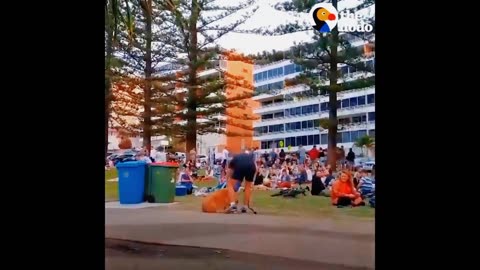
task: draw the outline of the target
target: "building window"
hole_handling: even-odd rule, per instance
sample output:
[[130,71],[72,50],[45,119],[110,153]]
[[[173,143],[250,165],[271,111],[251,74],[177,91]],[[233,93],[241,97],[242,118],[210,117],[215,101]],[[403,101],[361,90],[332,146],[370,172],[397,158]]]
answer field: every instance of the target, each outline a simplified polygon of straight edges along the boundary
[[262,141],[261,144],[261,149],[268,149],[267,141]]
[[356,116],[352,117],[352,123],[360,123],[361,121],[361,116]]
[[364,96],[359,96],[358,99],[358,105],[365,105],[366,103],[366,97]]
[[308,146],[308,136],[301,136],[301,139],[302,145],[306,146],[307,144]]
[[261,118],[263,120],[272,119],[273,117],[273,115],[271,114],[264,114],[266,115],[262,115]]
[[327,134],[321,134],[321,139],[320,144],[328,144],[328,139]]
[[338,132],[336,138],[337,136],[337,143],[343,143],[342,138],[342,132]]
[[367,131],[365,130],[359,130],[358,133],[359,138],[362,137],[366,136],[367,135]]
[[367,104],[370,104],[375,103],[375,94],[371,94],[367,95]]
[[351,131],[350,138],[352,142],[358,141],[357,140],[359,137],[359,132],[357,131]]
[[263,80],[267,80],[268,78],[268,71],[264,71],[263,73],[262,71],[262,76]]
[[350,133],[351,132],[342,132],[341,134],[342,138],[342,142],[344,143],[349,142],[351,142]]
[[286,75],[291,74],[295,72],[295,69],[294,64],[291,64],[284,67],[284,74]]
[[375,121],[375,112],[369,112],[368,115],[368,121]]
[[298,146],[302,145],[302,141],[301,136],[297,136],[299,137],[296,137],[296,145]]
[[328,109],[328,103],[326,102],[324,102],[320,104],[320,109],[323,113],[323,111],[327,111]]
[[313,135],[314,143],[314,145],[319,145],[320,143],[320,135],[316,134],[318,135]]
[[350,98],[350,106],[353,107],[357,106],[358,104],[358,99],[357,97],[354,97]]
[[313,128],[314,127],[314,123],[313,120],[309,120],[308,122],[307,120],[307,128]]
[[273,117],[275,118],[279,118],[284,117],[284,112],[283,111],[281,112],[274,113]]
[[273,77],[273,70],[268,70],[268,79],[274,78]]
[[289,146],[289,145],[293,147],[296,146],[296,137],[290,137],[286,139],[286,145]]
[[291,146],[291,138],[289,137],[285,139],[285,145],[286,147]]
[[370,137],[375,137],[375,129],[370,129],[369,132],[368,131]]
[[281,67],[276,69],[277,71],[278,76],[283,76],[283,68]]
[[308,145],[314,145],[314,137],[313,139],[314,135],[309,135],[307,139]]
[[300,65],[296,65],[295,63],[294,68],[295,66],[295,72],[301,72],[303,69],[304,68]]
[[350,107],[350,100],[348,99],[343,99],[342,102],[342,108],[346,108]]

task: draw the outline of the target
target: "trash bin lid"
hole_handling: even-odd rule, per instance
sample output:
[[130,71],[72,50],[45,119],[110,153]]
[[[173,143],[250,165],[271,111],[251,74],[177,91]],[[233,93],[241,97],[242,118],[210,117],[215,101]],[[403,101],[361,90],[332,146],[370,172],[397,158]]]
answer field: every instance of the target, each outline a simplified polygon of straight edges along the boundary
[[169,167],[173,167],[177,168],[180,166],[177,163],[173,162],[154,162],[156,163],[151,163],[150,166],[154,166]]
[[132,167],[144,166],[147,163],[144,161],[127,161],[125,162],[120,162],[116,164],[116,166],[117,168]]

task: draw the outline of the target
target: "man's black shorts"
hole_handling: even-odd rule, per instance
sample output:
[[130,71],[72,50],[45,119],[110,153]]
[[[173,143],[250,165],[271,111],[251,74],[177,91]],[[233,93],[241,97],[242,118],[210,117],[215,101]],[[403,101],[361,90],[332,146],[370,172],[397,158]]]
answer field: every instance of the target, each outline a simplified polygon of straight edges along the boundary
[[229,164],[229,168],[233,170],[232,177],[232,178],[236,180],[243,181],[245,178],[245,181],[252,182],[256,171],[256,167],[255,165],[253,156],[250,154],[241,154],[237,155],[231,160]]

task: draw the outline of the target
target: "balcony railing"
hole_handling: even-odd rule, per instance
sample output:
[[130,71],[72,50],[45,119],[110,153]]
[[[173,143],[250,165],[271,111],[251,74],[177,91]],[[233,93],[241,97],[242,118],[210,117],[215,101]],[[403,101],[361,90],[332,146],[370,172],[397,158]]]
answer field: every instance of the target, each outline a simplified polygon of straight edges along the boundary
[[[312,127],[310,128],[293,129],[289,130],[272,132],[261,133],[255,132],[254,135],[256,137],[269,135],[293,133],[305,131],[312,131],[316,130],[321,131],[326,131],[328,130],[320,127]],[[338,129],[340,131],[346,131],[350,129],[361,128],[368,128],[369,125],[375,124],[375,120],[371,121],[345,124],[339,124]]]
[[[289,90],[293,90],[298,87],[301,86],[305,91],[309,91],[307,86],[303,85],[296,85],[287,87],[277,90],[272,90],[268,93],[263,93],[259,95],[266,95],[270,97],[285,96],[294,96],[304,91],[292,91],[292,93],[286,92]],[[292,103],[296,103],[305,100],[319,99],[328,97],[328,93],[323,95],[320,95],[304,97],[297,97],[300,99],[294,100],[290,100],[282,102],[274,103],[266,105],[262,105],[259,109],[278,105],[282,105]],[[370,89],[375,87],[373,86],[369,86],[367,87],[354,89],[338,92],[337,96],[341,96],[345,94],[363,91]],[[351,75],[352,78],[357,76]]]
[[[300,114],[284,116],[282,117],[277,117],[269,119],[261,119],[260,123],[278,120],[286,119],[290,120],[291,119],[296,118],[313,115],[317,115],[316,114],[320,116],[323,113],[328,113],[328,110],[317,112],[316,112]],[[367,104],[354,106],[343,108],[338,108],[337,111],[338,112],[346,111],[351,110],[357,109],[369,106],[373,106],[376,104],[374,103],[369,103],[371,104]]]
[[284,61],[289,60],[290,60],[292,64],[293,62],[292,60],[287,58],[288,59],[284,59],[277,61],[266,64],[258,65],[254,65],[254,68],[257,69],[258,69],[274,65],[280,63]]
[[273,132],[259,133],[254,133],[254,136],[258,137],[260,136],[271,135],[278,134],[282,134],[296,132],[307,131],[322,130],[322,128],[318,127],[314,127],[310,128],[305,128],[292,130],[280,131]]

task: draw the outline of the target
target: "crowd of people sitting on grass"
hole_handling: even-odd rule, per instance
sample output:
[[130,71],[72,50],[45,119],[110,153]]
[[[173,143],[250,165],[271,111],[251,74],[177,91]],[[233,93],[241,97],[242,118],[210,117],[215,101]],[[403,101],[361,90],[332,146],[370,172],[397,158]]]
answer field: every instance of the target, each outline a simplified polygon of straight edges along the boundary
[[[255,149],[250,150],[254,156],[257,166],[257,171],[254,179],[254,189],[259,190],[284,189],[308,185],[310,189],[311,195],[331,197],[332,204],[339,207],[352,206],[362,206],[368,203],[373,207],[375,206],[375,180],[374,171],[370,172],[360,167],[354,166],[353,160],[347,155],[346,159],[338,161],[337,172],[332,171],[331,166],[327,164],[325,151],[314,147],[307,152],[301,145],[298,152],[287,153],[283,150],[273,149],[260,155]],[[203,162],[197,167],[197,162],[190,160],[181,166],[178,182],[185,183],[215,178],[218,183],[217,188],[223,188],[227,180],[226,161],[221,159],[216,159],[213,163]]]

